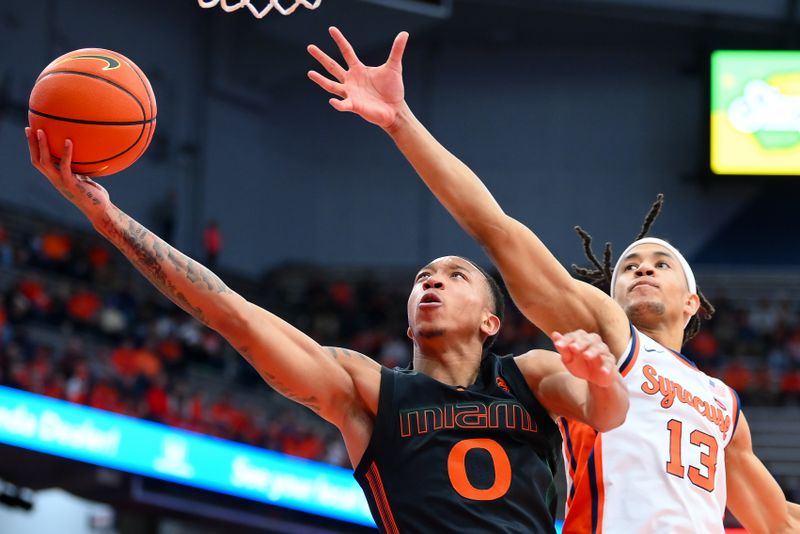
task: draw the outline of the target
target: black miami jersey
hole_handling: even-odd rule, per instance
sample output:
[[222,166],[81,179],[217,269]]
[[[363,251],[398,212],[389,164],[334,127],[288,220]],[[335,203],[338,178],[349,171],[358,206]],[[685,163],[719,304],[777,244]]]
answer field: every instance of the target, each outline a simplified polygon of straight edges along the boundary
[[354,475],[363,489],[380,530],[387,533],[496,532],[523,533],[554,532],[555,492],[553,480],[560,438],[557,426],[530,390],[512,356],[500,357],[490,354],[484,358],[476,383],[465,388],[446,385],[424,374],[410,370],[382,369],[378,411],[370,443]]

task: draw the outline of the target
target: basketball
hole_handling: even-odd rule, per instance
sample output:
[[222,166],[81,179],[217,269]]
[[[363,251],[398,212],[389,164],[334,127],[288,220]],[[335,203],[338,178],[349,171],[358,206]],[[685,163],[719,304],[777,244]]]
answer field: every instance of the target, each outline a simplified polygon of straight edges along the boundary
[[146,151],[155,130],[157,113],[155,97],[150,84],[143,72],[131,60],[116,52],[98,48],[85,48],[62,55],[47,66],[38,77],[30,95],[28,117],[32,130],[42,129],[46,132],[51,154],[57,162],[62,155],[65,139],[71,139],[73,143],[72,172],[95,177],[114,174],[133,164]]

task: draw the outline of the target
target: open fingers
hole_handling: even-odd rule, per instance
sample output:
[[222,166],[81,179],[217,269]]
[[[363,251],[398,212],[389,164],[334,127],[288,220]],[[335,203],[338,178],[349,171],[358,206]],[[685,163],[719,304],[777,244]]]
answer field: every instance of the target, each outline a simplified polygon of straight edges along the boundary
[[71,166],[73,151],[73,145],[71,139],[66,139],[64,145],[64,149],[63,156],[60,162],[59,167],[60,172],[62,181],[64,181],[72,179],[72,173]]
[[592,337],[586,340],[586,344],[581,349],[584,358],[588,361],[596,360],[602,363],[604,360],[603,356],[609,352],[607,345],[598,338]]
[[579,333],[568,333],[562,341],[568,342],[570,349],[576,353],[583,353],[590,349],[593,343],[591,336],[583,332]]
[[31,162],[38,170],[39,166],[40,158],[38,142],[33,131],[30,127],[26,127],[25,132],[31,159]]
[[345,98],[346,94],[344,86],[342,84],[333,81],[312,70],[308,72],[308,77],[323,89],[340,97]]
[[592,381],[599,385],[604,386],[609,385],[613,380],[613,361],[603,356],[608,353],[607,347],[602,342],[598,342],[585,351],[583,359],[592,377]]
[[340,82],[344,81],[345,71],[343,67],[336,61],[315,45],[308,45],[307,50],[311,56],[315,58],[326,71]]
[[571,363],[574,359],[575,354],[574,353],[570,343],[570,338],[555,331],[551,336],[551,338],[555,347],[561,356],[564,363]]
[[602,358],[597,358],[592,362],[587,362],[591,371],[591,373],[594,378],[594,382],[602,386],[606,386],[613,382],[613,375],[611,365]]
[[348,66],[359,64],[360,62],[353,48],[338,28],[332,26],[329,28],[329,32],[339,49],[345,61]]
[[568,346],[563,348],[559,348],[559,353],[561,356],[563,364],[568,364],[572,363],[575,359],[575,353]]
[[332,107],[338,111],[345,112],[352,112],[353,108],[352,102],[348,99],[341,100],[332,98],[328,101]]
[[394,41],[387,63],[392,66],[400,69],[402,65],[402,58],[409,36],[408,32],[403,31],[398,34]]
[[50,152],[46,134],[43,130],[40,129],[36,131],[37,142],[39,153],[39,168],[44,172],[50,171],[55,167]]

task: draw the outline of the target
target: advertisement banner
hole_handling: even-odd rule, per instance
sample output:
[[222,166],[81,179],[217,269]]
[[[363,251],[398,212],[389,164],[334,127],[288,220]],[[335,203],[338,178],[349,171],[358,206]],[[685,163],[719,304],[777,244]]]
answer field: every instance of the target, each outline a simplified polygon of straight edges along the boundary
[[765,51],[719,50],[712,54],[711,65],[710,167],[714,173],[724,175],[800,175],[800,51]]
[[0,386],[0,442],[61,457],[223,493],[363,525],[374,525],[367,503],[350,470],[212,437]]

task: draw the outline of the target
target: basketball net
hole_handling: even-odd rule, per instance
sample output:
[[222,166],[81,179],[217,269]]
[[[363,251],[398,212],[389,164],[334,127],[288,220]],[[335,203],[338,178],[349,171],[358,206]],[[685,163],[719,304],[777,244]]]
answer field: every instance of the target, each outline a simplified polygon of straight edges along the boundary
[[321,0],[283,0],[283,4],[292,4],[287,7],[283,6],[281,0],[266,0],[267,6],[260,10],[253,5],[250,0],[198,0],[198,4],[203,8],[211,8],[215,7],[219,4],[225,12],[232,12],[247,7],[254,16],[258,18],[262,18],[274,9],[283,15],[290,15],[300,6],[313,10],[317,8],[321,4]]

